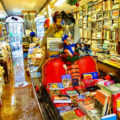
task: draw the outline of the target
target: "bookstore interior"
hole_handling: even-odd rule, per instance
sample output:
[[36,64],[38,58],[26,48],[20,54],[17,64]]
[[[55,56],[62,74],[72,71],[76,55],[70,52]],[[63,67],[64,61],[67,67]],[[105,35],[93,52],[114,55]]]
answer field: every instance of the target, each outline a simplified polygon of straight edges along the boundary
[[0,0],[0,120],[120,120],[120,0],[19,0]]

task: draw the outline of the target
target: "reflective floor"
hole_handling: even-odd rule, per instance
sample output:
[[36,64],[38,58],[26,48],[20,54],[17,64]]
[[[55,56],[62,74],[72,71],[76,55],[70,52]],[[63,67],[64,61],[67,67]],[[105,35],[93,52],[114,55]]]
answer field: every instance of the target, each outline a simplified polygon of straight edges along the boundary
[[41,116],[35,97],[33,91],[31,82],[29,77],[26,73],[27,65],[27,60],[23,60],[23,55],[22,50],[17,51],[13,52],[13,71],[10,73],[9,78],[9,83],[7,84],[3,87],[2,102],[2,108],[0,110],[0,120],[41,120]]

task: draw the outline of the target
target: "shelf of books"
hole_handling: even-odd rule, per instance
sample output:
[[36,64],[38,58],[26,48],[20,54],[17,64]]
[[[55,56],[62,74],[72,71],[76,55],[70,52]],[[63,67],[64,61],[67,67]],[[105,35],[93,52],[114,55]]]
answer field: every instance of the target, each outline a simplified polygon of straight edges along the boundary
[[0,41],[6,41],[8,39],[6,27],[5,23],[2,21],[0,21]]
[[[44,99],[44,100],[43,104],[40,102],[44,107],[42,107],[42,111],[44,108],[48,109],[49,114],[48,115],[52,116],[53,119],[54,120],[101,120],[117,120],[117,118],[119,119],[120,98],[119,100],[120,93],[120,84],[114,84],[114,81],[112,80],[107,80],[99,79],[95,77],[99,74],[97,72],[93,72],[91,73],[87,73],[83,74],[82,85],[79,80],[75,79],[72,79],[72,75],[70,74],[66,74],[61,76],[61,82],[53,82],[48,84],[46,88],[44,86],[40,86],[40,93],[39,97],[42,96],[41,100],[42,99]],[[91,79],[85,78],[89,76],[90,78],[91,74],[93,78],[96,78],[96,79]],[[53,118],[52,114],[54,113],[55,116]],[[56,117],[60,116],[59,117],[59,118]],[[47,101],[47,106],[46,104]]]
[[[79,12],[77,10],[78,22],[79,29],[80,31],[81,41],[83,41],[87,43],[91,43],[91,47],[93,52],[93,55],[100,54],[102,55],[97,55],[100,56],[104,56],[99,52],[106,50],[110,51],[110,53],[115,54],[113,55],[119,56],[117,52],[118,52],[117,46],[118,48],[118,42],[120,42],[120,0],[92,0],[92,1],[80,7]],[[108,55],[109,56],[112,54]],[[110,57],[109,59],[111,59]]]

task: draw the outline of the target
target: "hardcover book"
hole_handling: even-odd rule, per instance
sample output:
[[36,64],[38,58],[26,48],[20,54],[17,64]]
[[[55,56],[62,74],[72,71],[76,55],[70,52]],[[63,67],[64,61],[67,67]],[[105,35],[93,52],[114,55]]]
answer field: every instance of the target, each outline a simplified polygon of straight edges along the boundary
[[65,112],[62,114],[61,115],[63,120],[83,120],[87,119],[83,112],[81,110],[77,109],[78,110],[73,110]]
[[48,89],[53,90],[57,90],[64,89],[64,87],[62,83],[49,83],[48,85]]
[[70,100],[69,96],[65,95],[54,95],[53,97],[52,95],[53,102],[56,103],[71,103],[71,98]]
[[106,116],[105,116],[100,119],[102,120],[117,120],[117,115],[115,114],[111,114]]
[[68,96],[70,96],[71,100],[77,100],[79,97],[79,95],[77,91],[73,90],[71,91],[66,91]]
[[71,76],[70,74],[65,74],[67,75],[62,75],[62,83],[64,87],[64,88],[71,87],[72,87],[72,83]]
[[102,90],[108,94],[110,95],[115,93],[119,93],[120,91],[120,84],[118,82],[117,84],[113,84],[106,87],[102,87],[101,90]]
[[69,103],[56,103],[55,106],[60,113],[61,114],[63,112],[69,111],[72,110],[72,109]]

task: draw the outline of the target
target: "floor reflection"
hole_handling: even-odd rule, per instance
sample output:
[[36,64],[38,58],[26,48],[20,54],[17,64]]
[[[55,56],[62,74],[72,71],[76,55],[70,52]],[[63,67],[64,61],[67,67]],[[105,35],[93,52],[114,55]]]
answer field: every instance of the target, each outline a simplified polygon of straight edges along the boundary
[[41,120],[41,116],[35,97],[33,91],[31,82],[29,76],[26,75],[27,61],[28,60],[23,60],[23,55],[22,51],[17,51],[13,52],[13,71],[10,76],[11,76],[9,80],[10,80],[9,84],[7,84],[3,87],[2,102],[2,108],[0,110],[0,120]]

